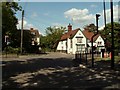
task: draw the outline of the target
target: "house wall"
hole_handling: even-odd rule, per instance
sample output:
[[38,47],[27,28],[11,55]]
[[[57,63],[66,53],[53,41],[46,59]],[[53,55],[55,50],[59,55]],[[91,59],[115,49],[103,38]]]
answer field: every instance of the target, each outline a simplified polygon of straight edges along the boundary
[[63,50],[67,50],[66,47],[66,40],[62,41],[61,40],[58,44],[57,49],[59,51]]
[[[104,48],[104,41],[102,37],[100,36],[95,40],[97,41],[93,42],[93,46],[96,46],[97,47],[99,52],[101,52],[101,48],[102,50]],[[90,42],[88,44],[91,48],[91,42]],[[98,42],[101,42],[101,45],[98,45]],[[103,46],[103,47],[99,47],[99,46]],[[89,52],[89,51],[88,50],[88,52]]]
[[[101,52],[101,49],[105,49],[104,45],[104,41],[102,37],[100,35],[95,42],[96,42],[97,47],[97,51],[100,52]],[[98,46],[98,42],[101,42],[100,46],[99,44]],[[99,47],[102,46],[104,47]]]
[[[70,53],[70,54],[75,54],[77,50],[76,44],[82,45],[81,44],[84,44],[86,46],[82,49],[82,52],[85,52],[85,49],[87,47],[87,44],[90,46],[89,48],[88,53],[90,52],[91,42],[87,41],[86,37],[84,35],[81,30],[80,30],[76,33],[76,35],[72,38],[72,48],[71,48],[71,39],[68,38],[67,40],[61,41],[58,43],[57,49],[58,51],[67,51],[67,53]],[[104,46],[104,41],[103,38],[100,36],[96,39],[96,41],[93,43],[93,46],[97,46],[97,44],[98,42],[101,42],[101,45]],[[76,37],[84,37],[82,38],[82,43],[79,43],[77,42],[77,38]],[[88,42],[88,43],[87,43]]]
[[[72,48],[73,46],[72,50],[72,54],[75,54],[77,50],[76,44],[85,44],[85,46],[86,48],[86,38],[80,30],[79,30],[73,38],[72,41],[73,42],[72,46],[73,44]],[[83,43],[77,43],[77,38],[75,37],[83,37],[82,42]],[[85,48],[84,48],[84,49],[85,49]]]
[[37,37],[37,44],[40,45],[40,39],[41,38]]
[[67,42],[67,53],[71,53],[72,51],[72,49],[70,47],[70,39],[68,37]]
[[104,41],[102,37],[100,36],[96,39],[95,43],[96,42],[97,45],[99,41],[100,43],[101,41],[101,45],[99,46],[104,46]]

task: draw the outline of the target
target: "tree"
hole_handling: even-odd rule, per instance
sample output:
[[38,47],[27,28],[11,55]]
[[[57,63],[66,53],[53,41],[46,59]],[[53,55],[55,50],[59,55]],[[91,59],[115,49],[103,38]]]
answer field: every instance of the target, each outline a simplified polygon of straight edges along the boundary
[[[106,39],[106,44],[107,44],[109,45],[106,45],[107,50],[110,50],[111,48],[112,39],[111,34],[111,23],[109,23],[105,26],[107,27],[105,28],[101,31],[100,32],[102,36]],[[115,47],[115,51],[116,53],[120,52],[119,49],[120,51],[120,37],[119,39],[120,33],[120,24],[118,22],[114,22],[114,39]],[[108,44],[108,43],[109,43],[110,44]]]
[[[31,50],[33,49],[32,46],[32,40],[33,36],[30,31],[31,30],[23,30],[23,48],[25,52],[31,52],[36,50]],[[14,38],[11,42],[9,46],[14,47],[12,48],[16,48],[20,47],[21,39],[21,30],[15,30],[18,31],[14,34],[16,35],[12,35],[11,38]]]
[[17,27],[16,26],[18,21],[17,20],[17,19],[15,15],[18,10],[21,10],[21,7],[17,4],[19,3],[13,2],[2,2],[2,47],[4,48],[6,44],[5,43],[5,35],[8,35],[11,39],[11,40],[15,39],[11,37],[15,35],[17,31]]
[[58,27],[60,28],[54,27],[48,27],[46,30],[46,36],[42,37],[41,40],[41,45],[45,47],[45,48],[52,49],[56,49],[56,47],[53,47],[54,45],[60,38],[63,33],[63,31],[64,33],[66,28],[64,27]]
[[96,32],[97,27],[92,23],[90,24],[85,26],[84,29],[86,29],[94,33]]

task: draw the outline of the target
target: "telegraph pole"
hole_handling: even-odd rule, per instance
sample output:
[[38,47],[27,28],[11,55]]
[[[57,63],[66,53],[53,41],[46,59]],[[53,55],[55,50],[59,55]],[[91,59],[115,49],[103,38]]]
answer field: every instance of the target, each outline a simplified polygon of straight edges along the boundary
[[113,28],[114,30],[113,19],[113,0],[110,0],[111,12],[111,33],[112,41],[111,54],[112,55],[111,58],[111,67],[113,70],[114,66],[114,32]]
[[[106,13],[105,9],[106,11],[105,1],[106,0],[103,1],[104,9],[104,21],[105,27],[106,29]],[[105,30],[105,31],[106,31],[107,30]]]
[[23,22],[24,14],[24,10],[22,10],[22,16],[21,29],[21,45],[20,43],[21,50],[20,51],[22,55],[22,53],[23,41]]

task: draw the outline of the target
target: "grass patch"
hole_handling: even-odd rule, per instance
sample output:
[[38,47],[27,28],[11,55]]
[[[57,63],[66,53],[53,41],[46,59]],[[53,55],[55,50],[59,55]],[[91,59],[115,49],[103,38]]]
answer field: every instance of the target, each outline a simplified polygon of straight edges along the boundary
[[[100,60],[110,61],[112,59],[110,57],[104,58],[99,57],[95,57],[95,61],[102,61]],[[114,57],[115,61],[116,62],[120,62],[120,56],[116,56]]]

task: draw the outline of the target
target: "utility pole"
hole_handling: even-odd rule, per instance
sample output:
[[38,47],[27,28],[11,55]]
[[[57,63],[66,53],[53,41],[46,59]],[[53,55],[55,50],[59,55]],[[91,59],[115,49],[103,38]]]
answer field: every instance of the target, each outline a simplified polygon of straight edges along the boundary
[[22,55],[22,53],[23,41],[23,22],[24,14],[24,10],[22,10],[22,16],[21,29],[21,45],[20,43],[21,50],[20,51]]
[[96,21],[97,29],[97,33],[92,36],[91,40],[92,52],[92,67],[94,67],[94,58],[93,45],[93,39],[98,33],[98,19],[100,18],[97,18],[101,15],[97,14],[96,15]]
[[[106,29],[106,11],[105,0],[103,1],[104,9],[104,21],[105,27]],[[105,30],[105,31],[106,31],[107,30]]]
[[111,12],[111,33],[112,41],[111,54],[111,67],[113,70],[114,66],[114,32],[113,28],[114,30],[113,19],[113,0],[110,0]]

